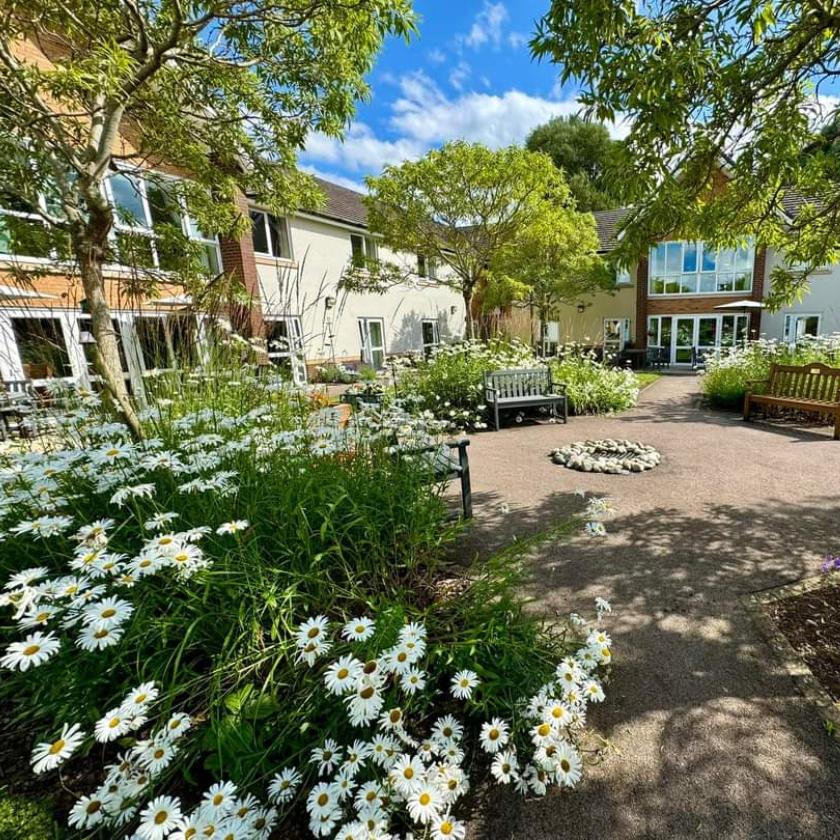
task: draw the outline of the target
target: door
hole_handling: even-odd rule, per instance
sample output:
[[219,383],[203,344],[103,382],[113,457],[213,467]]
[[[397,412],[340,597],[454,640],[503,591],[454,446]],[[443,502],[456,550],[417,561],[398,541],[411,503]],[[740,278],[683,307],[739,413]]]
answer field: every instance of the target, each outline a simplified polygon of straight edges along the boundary
[[433,349],[439,342],[439,331],[437,321],[430,319],[423,319],[421,322],[422,344],[423,352],[425,357],[430,356]]
[[379,371],[384,367],[385,359],[384,324],[384,320],[380,318],[358,318],[360,337],[362,362]]
[[692,349],[695,345],[695,317],[674,317],[672,358],[675,364],[690,364],[692,360]]

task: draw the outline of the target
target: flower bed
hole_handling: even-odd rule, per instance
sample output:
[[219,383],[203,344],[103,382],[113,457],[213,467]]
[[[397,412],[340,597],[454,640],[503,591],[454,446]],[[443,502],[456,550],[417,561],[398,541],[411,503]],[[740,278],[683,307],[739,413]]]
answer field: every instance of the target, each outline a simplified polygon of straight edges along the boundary
[[741,408],[750,381],[757,381],[767,378],[771,363],[801,365],[816,361],[835,366],[840,366],[840,333],[826,336],[805,336],[793,346],[772,340],[761,339],[722,350],[707,359],[705,372],[701,378],[701,386],[704,394],[715,405],[726,408]]
[[635,374],[630,370],[603,364],[594,353],[571,344],[558,350],[558,358],[551,362],[554,381],[566,384],[570,410],[575,415],[610,413],[626,410],[636,405],[639,393],[639,383]]
[[443,550],[455,534],[425,462],[410,451],[433,440],[441,425],[392,406],[385,414],[365,413],[346,430],[319,426],[309,392],[239,373],[228,376],[158,377],[156,404],[142,416],[149,436],[136,442],[122,425],[103,417],[95,397],[83,396],[62,422],[62,442],[51,450],[7,457],[0,474],[4,539],[0,546],[4,585],[0,697],[13,700],[19,725],[36,730],[31,769],[57,792],[66,762],[87,762],[97,781],[87,788],[75,784],[68,821],[74,829],[152,840],[217,835],[249,840],[304,820],[315,836],[386,837],[409,830],[437,837],[464,836],[457,806],[477,754],[485,753],[495,779],[540,796],[551,786],[573,787],[582,772],[588,706],[603,700],[603,680],[612,659],[608,634],[582,619],[547,626],[518,598],[519,568],[509,555],[444,588]]

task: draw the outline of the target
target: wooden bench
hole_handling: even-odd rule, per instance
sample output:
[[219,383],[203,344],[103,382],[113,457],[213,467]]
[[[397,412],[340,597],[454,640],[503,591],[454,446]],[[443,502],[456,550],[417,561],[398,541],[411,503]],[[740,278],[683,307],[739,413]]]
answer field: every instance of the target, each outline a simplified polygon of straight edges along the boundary
[[745,421],[749,420],[753,406],[758,405],[776,406],[801,411],[834,416],[834,440],[840,439],[840,368],[833,368],[820,362],[800,366],[771,364],[768,379],[752,381],[747,385],[766,384],[766,389],[759,393],[754,393],[749,389],[745,395],[743,416]]
[[549,367],[532,369],[516,369],[485,372],[484,379],[485,403],[493,409],[494,426],[497,431],[500,426],[500,410],[548,406],[553,417],[557,417],[557,406],[561,405],[564,423],[568,421],[568,406],[565,385],[561,384],[555,387]]

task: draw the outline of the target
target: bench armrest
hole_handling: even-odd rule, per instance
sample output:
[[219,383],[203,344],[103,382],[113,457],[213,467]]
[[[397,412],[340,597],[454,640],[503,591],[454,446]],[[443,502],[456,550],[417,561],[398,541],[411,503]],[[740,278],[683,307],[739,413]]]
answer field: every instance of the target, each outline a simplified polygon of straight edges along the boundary
[[457,439],[446,441],[446,445],[451,448],[463,449],[470,445],[470,440],[467,438],[461,438]]

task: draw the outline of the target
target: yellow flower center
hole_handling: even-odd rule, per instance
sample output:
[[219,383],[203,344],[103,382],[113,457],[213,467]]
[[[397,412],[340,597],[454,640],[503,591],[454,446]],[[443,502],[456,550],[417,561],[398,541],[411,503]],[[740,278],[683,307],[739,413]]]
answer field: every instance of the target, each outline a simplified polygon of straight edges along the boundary
[[454,827],[452,823],[448,821],[445,821],[440,824],[438,828],[438,832],[444,836],[452,834]]
[[27,646],[23,651],[24,656],[33,656],[41,650],[40,645],[34,644]]
[[319,806],[323,807],[329,802],[329,797],[325,792],[319,795],[317,801]]
[[401,719],[402,715],[401,710],[396,709],[389,712],[389,719],[392,724],[398,723]]
[[427,793],[423,792],[419,797],[418,802],[423,806],[427,806],[431,800],[431,796]]
[[66,743],[64,739],[59,739],[50,746],[49,751],[50,755],[56,755],[60,753],[64,748]]
[[490,740],[496,740],[498,739],[500,734],[498,729],[493,728],[495,729],[490,730],[489,735],[490,736],[488,736]]
[[112,608],[109,608],[104,610],[101,614],[101,618],[107,619],[112,617],[116,614],[116,610]]
[[154,822],[156,825],[160,825],[166,822],[169,816],[167,811],[160,811],[155,815]]
[[346,668],[341,668],[336,675],[337,679],[341,680],[345,680],[349,675],[349,670]]
[[376,798],[376,792],[372,790],[369,790],[366,795],[366,798],[365,796],[367,802],[373,802]]
[[147,558],[142,560],[141,560],[139,564],[138,564],[140,568],[146,568],[152,565],[152,561]]
[[407,659],[407,653],[406,653],[402,651],[398,653],[397,657],[397,661],[401,663],[406,661]]
[[369,699],[373,696],[375,692],[374,688],[370,686],[366,686],[360,693],[360,697],[365,700]]
[[93,634],[95,639],[100,639],[104,638],[108,636],[110,631],[106,629],[102,629],[97,631]]
[[165,750],[158,748],[160,749],[155,750],[153,754],[153,757],[157,760],[159,760],[164,757],[165,754]]
[[98,800],[93,800],[88,803],[85,810],[87,814],[91,815],[96,813],[102,808],[102,803]]
[[361,635],[365,632],[365,628],[366,629],[364,625],[358,625],[354,628],[356,635]]
[[224,800],[224,796],[221,794],[217,793],[213,798],[212,802],[214,806],[219,806]]
[[550,733],[551,729],[550,725],[544,723],[539,726],[538,731],[539,736],[543,737],[547,737]]
[[191,827],[186,830],[184,834],[185,840],[190,840],[197,835],[197,828]]
[[562,770],[567,773],[570,771],[571,767],[570,762],[565,758],[560,761],[560,765]]
[[320,635],[320,631],[317,627],[313,627],[309,630],[307,635],[309,639],[314,639]]
[[115,728],[119,726],[122,720],[118,717],[113,717],[115,718],[110,719],[108,723],[108,728]]
[[413,768],[409,767],[406,767],[403,774],[405,779],[409,779],[409,780],[413,778],[414,774]]
[[369,675],[373,673],[378,669],[378,663],[374,660],[369,660],[364,666],[363,670],[366,675]]

